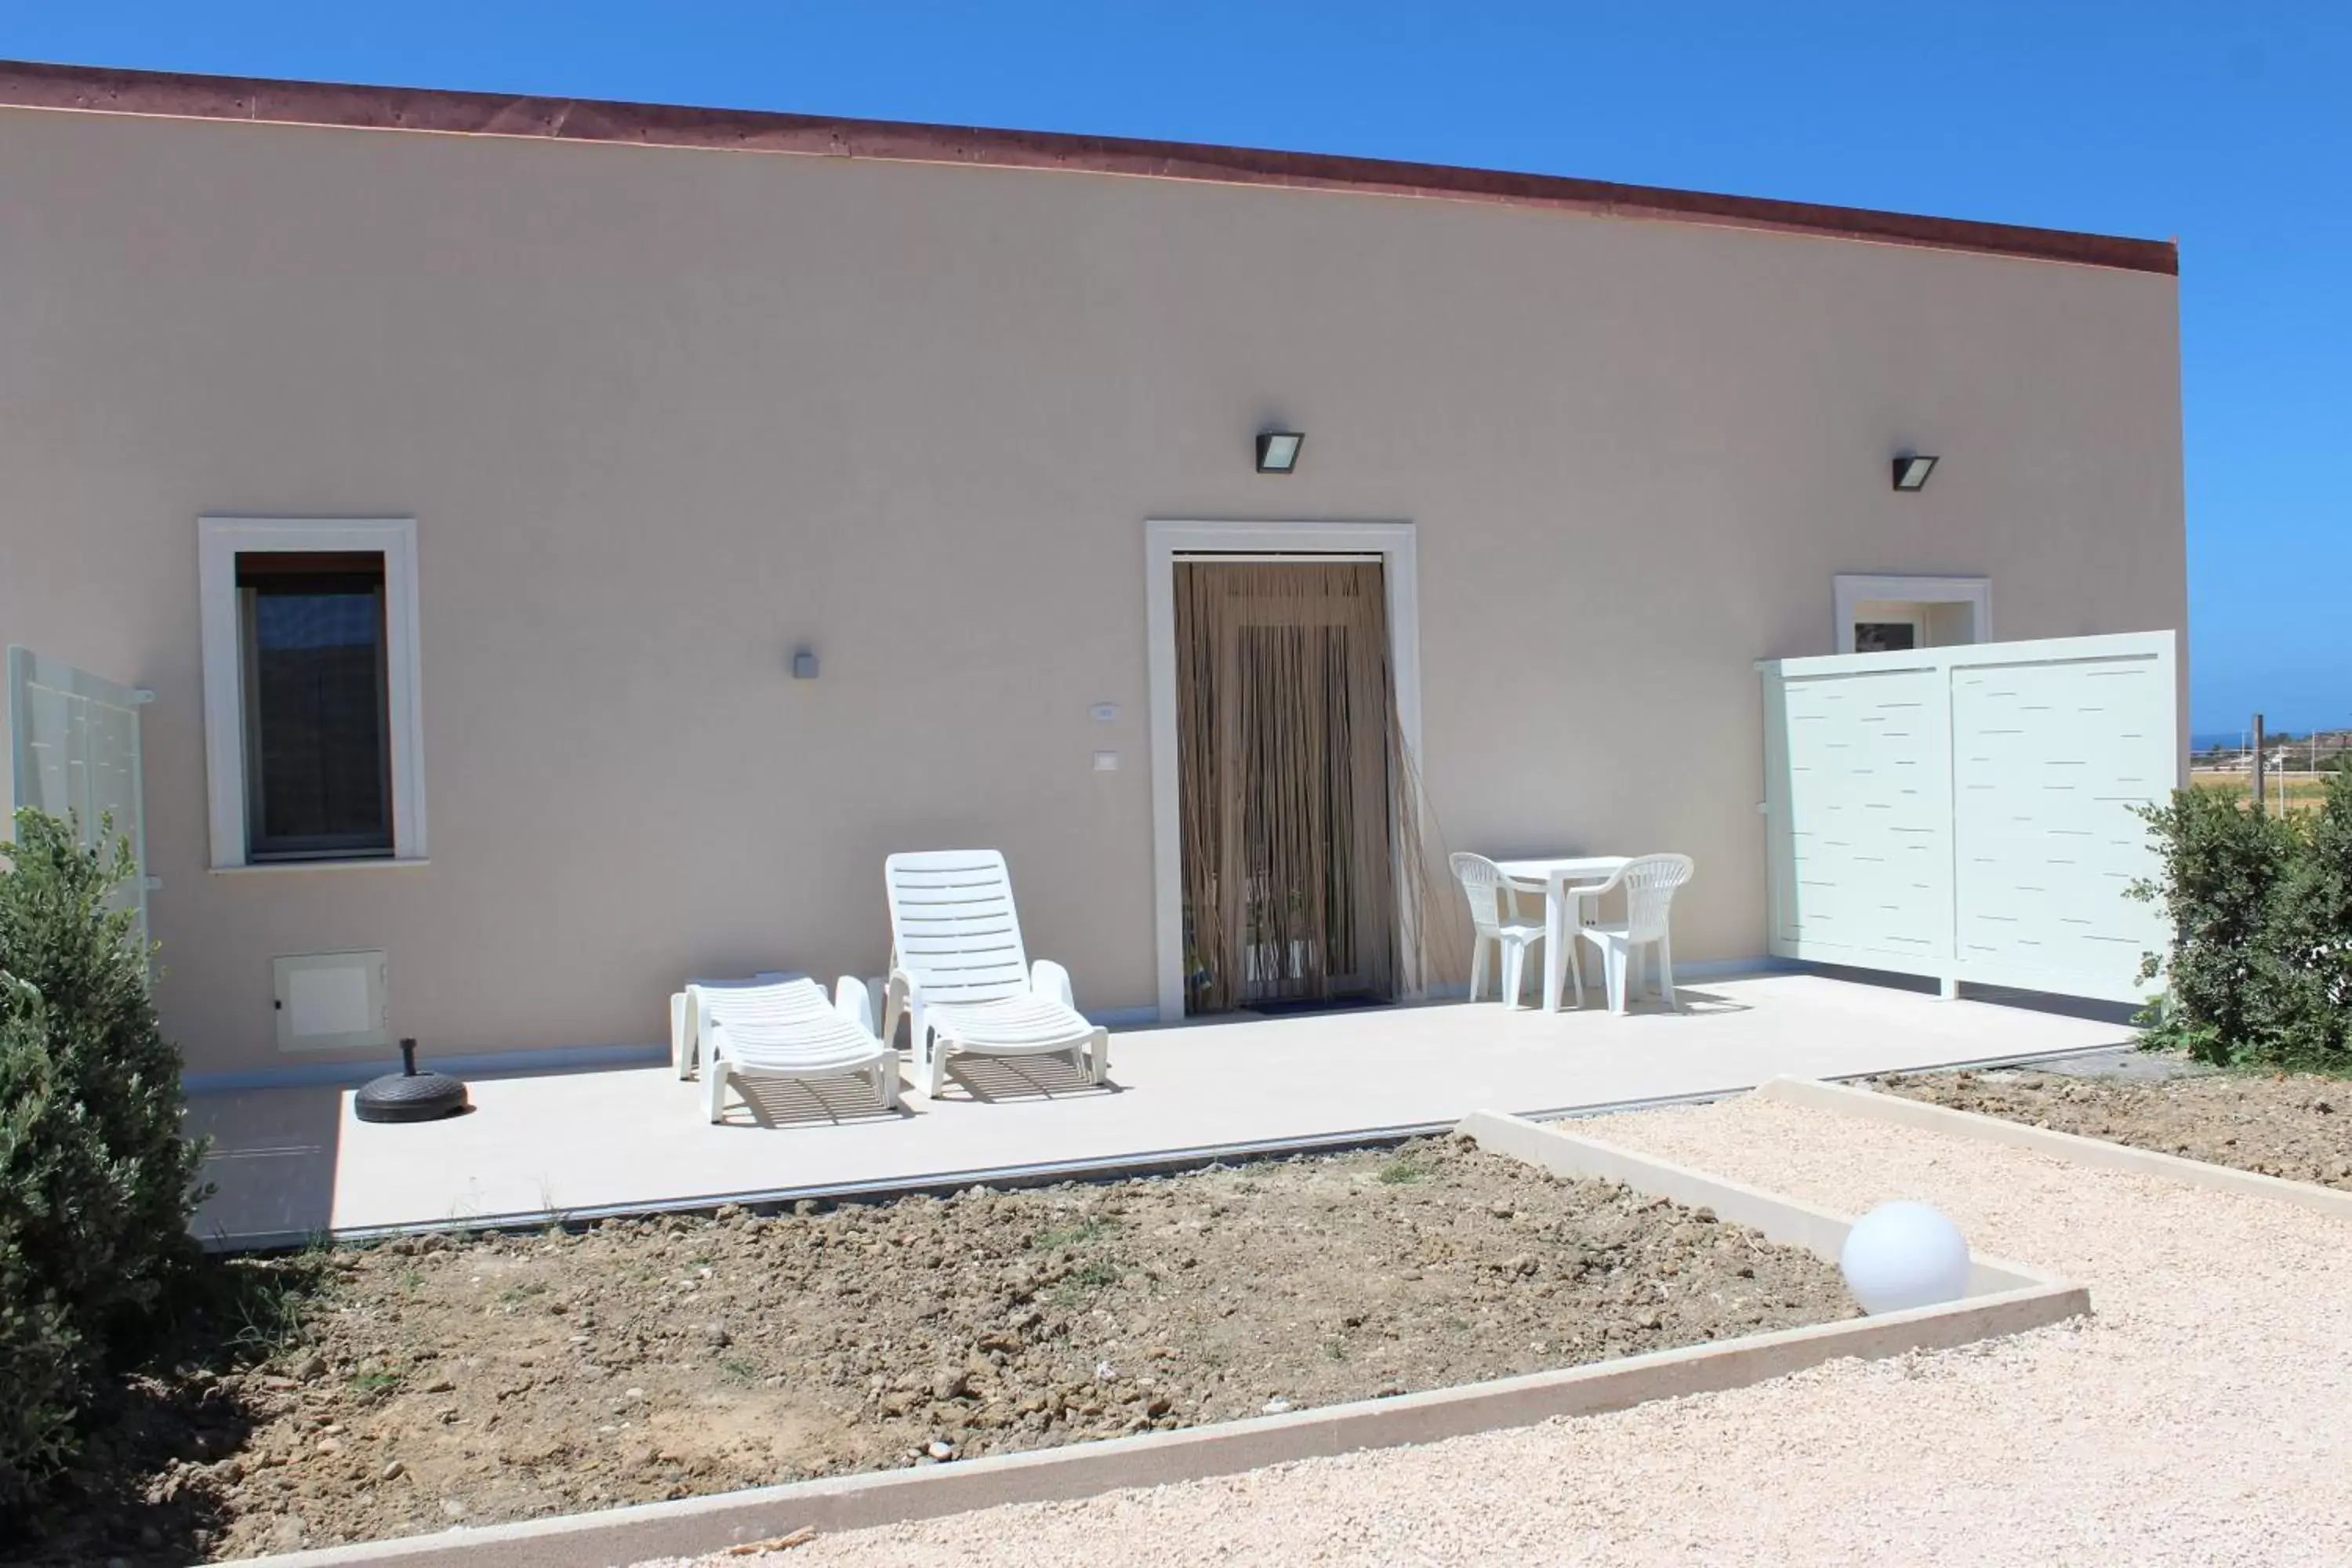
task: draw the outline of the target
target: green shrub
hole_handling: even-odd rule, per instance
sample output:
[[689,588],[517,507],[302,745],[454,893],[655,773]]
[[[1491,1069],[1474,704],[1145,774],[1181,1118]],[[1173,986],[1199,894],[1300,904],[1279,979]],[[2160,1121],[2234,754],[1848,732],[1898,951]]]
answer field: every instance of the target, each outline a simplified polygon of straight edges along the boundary
[[2165,973],[2168,992],[2144,1019],[2151,1045],[2185,1049],[2197,1059],[2225,1065],[2271,1034],[2278,1006],[2279,970],[2270,948],[2276,894],[2297,857],[2298,835],[2285,821],[2252,811],[2230,793],[2193,788],[2175,791],[2168,804],[2141,810],[2161,858],[2157,879],[2133,886],[2132,896],[2162,903],[2174,935],[2169,957],[2147,954],[2140,976],[2145,982]]
[[181,1137],[180,1055],[161,1037],[131,915],[107,908],[111,889],[133,869],[125,844],[107,854],[78,846],[69,825],[29,809],[16,816],[16,841],[0,851],[0,1504],[22,1498],[74,1452],[74,1419],[98,1382],[132,1364],[155,1341],[171,1286],[184,1279],[198,1253],[188,1231],[202,1152]]
[[2337,771],[2327,773],[2321,807],[2306,822],[2291,870],[2274,894],[2267,947],[2278,971],[2278,988],[2265,1058],[2283,1065],[2340,1070],[2352,1064],[2352,773]]
[[2168,990],[2142,1018],[2150,1046],[2179,1048],[2212,1063],[2352,1072],[2352,773],[2330,773],[2320,810],[2282,819],[2253,810],[2233,792],[2208,789],[2178,790],[2168,805],[2143,811],[2160,856],[2159,876],[2131,889],[2134,896],[2163,903],[2174,933],[2168,956],[2148,955],[2142,979],[2165,973]]
[[[46,1131],[53,1114],[47,1051],[16,998],[0,1005],[0,1172],[8,1186],[0,1195],[0,1383],[8,1392],[0,1401],[0,1510],[20,1500],[30,1483],[68,1458],[83,1344],[68,1315],[26,1248],[17,1216],[20,1189],[45,1190],[50,1184],[55,1140]],[[0,985],[14,989],[20,984],[0,975]]]

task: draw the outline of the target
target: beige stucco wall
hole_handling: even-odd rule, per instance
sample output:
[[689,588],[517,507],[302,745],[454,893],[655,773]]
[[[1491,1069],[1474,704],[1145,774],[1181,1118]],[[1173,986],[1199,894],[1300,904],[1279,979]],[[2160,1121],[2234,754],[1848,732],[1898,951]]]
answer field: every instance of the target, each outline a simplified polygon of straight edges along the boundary
[[[388,949],[394,1027],[442,1053],[655,1040],[679,977],[778,965],[878,973],[887,952],[879,862],[891,848],[994,844],[1011,857],[1033,951],[1067,961],[1090,1007],[1146,1007],[1155,999],[1141,544],[1147,517],[1411,520],[1419,529],[1426,789],[1448,847],[1687,850],[1701,872],[1675,911],[1685,963],[1763,950],[1757,657],[1829,651],[1834,573],[1987,574],[2004,638],[2181,626],[2185,614],[2175,284],[2169,278],[1982,256],[1454,204],[1067,174],[18,111],[0,111],[0,636],[151,689],[146,779],[163,1009],[198,1070],[272,1066],[268,957],[344,946]],[[417,518],[431,865],[417,868],[213,875],[206,867],[194,519],[203,511]],[[1310,433],[1302,472],[1280,480],[1251,472],[1249,435],[1271,417]],[[1891,493],[1886,457],[1907,443],[1944,457],[1925,494]],[[793,682],[784,658],[803,640],[822,650],[823,679]]]

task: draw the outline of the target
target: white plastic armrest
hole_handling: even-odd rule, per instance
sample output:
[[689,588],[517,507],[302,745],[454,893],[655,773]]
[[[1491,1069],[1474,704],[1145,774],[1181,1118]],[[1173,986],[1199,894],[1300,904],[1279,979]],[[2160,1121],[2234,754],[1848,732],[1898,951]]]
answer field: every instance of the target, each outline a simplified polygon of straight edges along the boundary
[[1621,867],[1605,879],[1597,883],[1568,883],[1564,893],[1568,899],[1580,901],[1589,899],[1597,899],[1617,889],[1623,882],[1626,868]]
[[714,993],[703,986],[689,984],[685,991],[685,1049],[688,1061],[707,1065],[713,1054],[710,1040],[714,1026],[711,1015]]
[[711,1012],[719,993],[700,986],[689,986],[688,990],[689,1018],[688,1028],[689,1043],[701,1044],[708,1041],[716,1026]]
[[1031,984],[1033,994],[1052,999],[1076,1012],[1074,992],[1070,975],[1065,967],[1051,960],[1038,959],[1032,965]]
[[875,1032],[875,1020],[870,995],[863,980],[857,977],[843,976],[837,980],[835,1000],[835,1010],[869,1034]]
[[909,1046],[919,1053],[924,1045],[919,1037],[924,1004],[919,982],[908,971],[894,968],[887,980],[883,1026],[879,1037],[885,1044],[895,1045],[898,1024],[902,1016],[911,1015],[914,1022]]

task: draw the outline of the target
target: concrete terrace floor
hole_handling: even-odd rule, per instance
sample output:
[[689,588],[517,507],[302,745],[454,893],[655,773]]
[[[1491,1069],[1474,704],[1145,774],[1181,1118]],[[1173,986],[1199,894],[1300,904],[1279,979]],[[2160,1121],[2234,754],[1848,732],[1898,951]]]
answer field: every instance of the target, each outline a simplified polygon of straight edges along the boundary
[[1631,1102],[1735,1092],[1776,1076],[1841,1077],[2114,1046],[2130,1035],[2118,1024],[1806,973],[1771,973],[1683,986],[1684,1014],[1509,1011],[1496,1004],[1444,1004],[1121,1032],[1113,1037],[1110,1087],[1096,1090],[1055,1062],[957,1062],[958,1079],[939,1102],[910,1090],[896,1116],[846,1079],[816,1094],[799,1085],[763,1087],[756,1109],[735,1100],[725,1126],[705,1121],[699,1084],[678,1081],[667,1066],[476,1079],[471,1114],[430,1125],[363,1124],[351,1114],[349,1088],[294,1088],[195,1096],[189,1128],[215,1140],[205,1176],[218,1187],[195,1224],[208,1240],[262,1246],[383,1227],[458,1222],[518,1223],[554,1215],[788,1196],[803,1191],[974,1181],[1027,1167],[1095,1165],[1450,1122],[1476,1109],[1546,1116]]

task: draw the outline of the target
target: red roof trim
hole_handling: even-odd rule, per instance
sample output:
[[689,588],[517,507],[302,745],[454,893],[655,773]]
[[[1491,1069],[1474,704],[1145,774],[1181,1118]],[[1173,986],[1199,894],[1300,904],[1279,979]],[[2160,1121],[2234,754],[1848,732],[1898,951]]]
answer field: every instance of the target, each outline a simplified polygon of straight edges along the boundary
[[1359,158],[1126,139],[850,120],[770,112],[163,73],[107,68],[0,61],[0,107],[593,142],[1076,172],[1473,202],[1617,216],[1694,223],[2033,258],[2170,275],[2178,272],[2177,245],[2150,240],[1540,175]]

